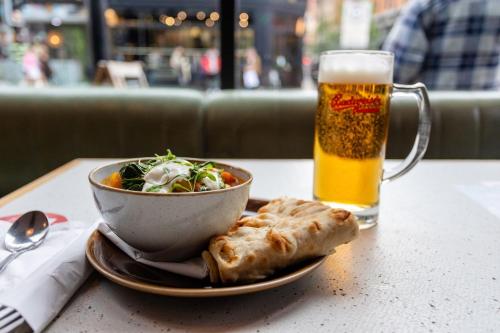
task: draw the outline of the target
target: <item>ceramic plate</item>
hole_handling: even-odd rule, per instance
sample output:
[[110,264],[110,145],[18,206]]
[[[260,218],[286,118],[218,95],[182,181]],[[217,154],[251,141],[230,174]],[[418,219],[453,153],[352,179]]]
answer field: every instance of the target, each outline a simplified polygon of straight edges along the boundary
[[[211,286],[209,279],[200,280],[187,277],[168,272],[144,265],[133,260],[125,254],[96,230],[90,237],[87,243],[86,252],[87,258],[95,269],[112,281],[123,286],[145,292],[164,295],[182,297],[215,297],[237,295],[256,292],[274,288],[293,282],[304,276],[318,267],[323,263],[326,257],[321,257],[309,260],[280,271],[267,279],[256,283],[225,286]],[[256,200],[250,200],[246,210],[254,211],[265,202]]]

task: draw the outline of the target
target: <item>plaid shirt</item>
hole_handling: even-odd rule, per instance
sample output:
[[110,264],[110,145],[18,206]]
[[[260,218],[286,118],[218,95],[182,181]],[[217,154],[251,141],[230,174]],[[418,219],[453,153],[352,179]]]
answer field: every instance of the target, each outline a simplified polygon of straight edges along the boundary
[[394,80],[398,83],[414,83],[418,81],[423,82],[429,89],[444,90],[473,90],[496,89],[500,87],[500,68],[499,64],[500,44],[500,0],[413,0],[405,7],[386,40],[383,48],[395,54],[395,69]]

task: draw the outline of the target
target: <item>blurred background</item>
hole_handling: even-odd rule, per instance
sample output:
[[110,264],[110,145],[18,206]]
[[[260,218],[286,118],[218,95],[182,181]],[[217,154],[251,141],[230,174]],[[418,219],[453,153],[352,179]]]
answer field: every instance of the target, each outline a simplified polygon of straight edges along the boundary
[[[395,53],[394,80],[399,83],[424,82],[429,89],[432,108],[432,135],[425,158],[469,159],[500,159],[500,65],[500,0],[126,0],[0,0],[0,132],[2,136],[0,155],[8,162],[0,164],[0,194],[9,192],[62,164],[79,157],[114,157],[151,156],[170,148],[180,156],[197,156],[211,158],[312,158],[319,55],[322,51],[340,49],[387,49]],[[418,120],[417,103],[413,97],[393,99],[387,158],[403,159],[413,146]]]
[[92,85],[186,87],[204,90],[213,90],[221,88],[273,89],[286,88],[315,89],[319,52],[331,49],[379,49],[407,0],[183,0],[58,0],[48,1],[26,0],[0,0],[0,86],[88,86]]

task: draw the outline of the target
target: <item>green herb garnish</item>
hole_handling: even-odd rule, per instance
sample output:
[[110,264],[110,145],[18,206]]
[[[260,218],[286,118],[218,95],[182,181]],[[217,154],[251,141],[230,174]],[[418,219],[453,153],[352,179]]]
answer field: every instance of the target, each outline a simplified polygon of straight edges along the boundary
[[[172,184],[169,189],[173,192],[183,192],[206,191],[210,190],[207,186],[201,183],[203,179],[207,178],[216,183],[218,178],[214,173],[219,173],[223,170],[216,169],[214,162],[194,163],[185,160],[179,159],[168,149],[167,154],[162,156],[157,155],[152,159],[145,162],[140,161],[127,164],[120,169],[120,173],[122,180],[122,187],[127,190],[142,191],[145,183],[144,176],[154,167],[164,163],[175,163],[189,167],[189,176],[182,175],[178,175],[169,179],[163,184],[154,185],[148,188],[145,192],[159,192],[163,187]],[[221,188],[225,187],[224,181],[220,180]],[[169,172],[165,170],[166,175]]]

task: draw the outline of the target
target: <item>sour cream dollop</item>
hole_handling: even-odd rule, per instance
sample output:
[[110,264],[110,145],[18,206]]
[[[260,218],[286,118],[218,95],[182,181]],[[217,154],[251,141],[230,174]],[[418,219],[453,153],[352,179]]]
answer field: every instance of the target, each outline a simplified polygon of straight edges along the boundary
[[220,172],[208,172],[215,177],[215,180],[213,180],[208,177],[204,177],[201,181],[204,186],[209,190],[215,190],[220,189],[225,187],[225,185],[219,173]]
[[159,193],[168,193],[172,192],[172,188],[174,184],[180,180],[189,178],[190,174],[190,170],[191,166],[178,163],[171,161],[169,161],[158,165],[154,167],[150,170],[144,175],[144,179],[145,183],[142,190],[144,192],[150,192],[152,187],[157,187],[154,192]]

